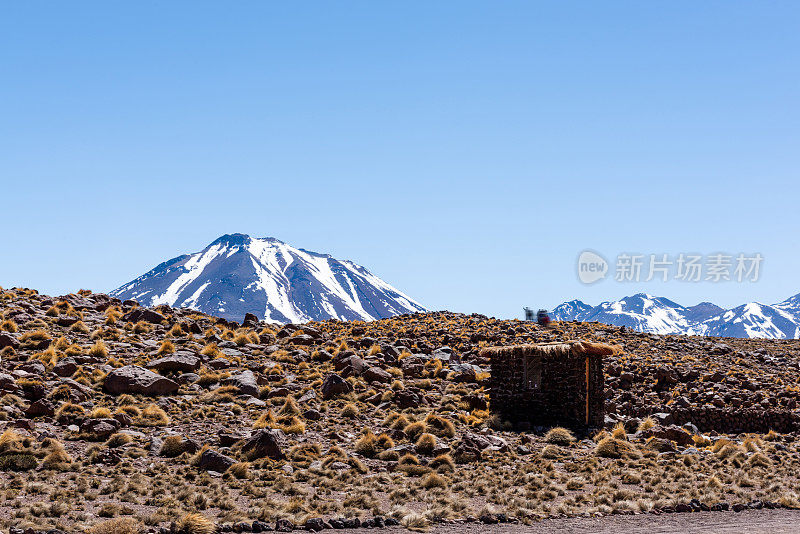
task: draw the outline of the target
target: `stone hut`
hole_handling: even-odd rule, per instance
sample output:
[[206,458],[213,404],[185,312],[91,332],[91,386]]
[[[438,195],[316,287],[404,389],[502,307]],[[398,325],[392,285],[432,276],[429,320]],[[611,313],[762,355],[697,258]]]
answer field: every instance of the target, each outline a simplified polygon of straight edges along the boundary
[[510,421],[520,428],[535,426],[549,427],[564,426],[575,429],[585,429],[589,427],[602,427],[604,423],[604,393],[603,356],[614,353],[614,348],[608,345],[581,341],[520,345],[485,348],[480,354],[491,359],[490,397],[490,408],[504,420]]

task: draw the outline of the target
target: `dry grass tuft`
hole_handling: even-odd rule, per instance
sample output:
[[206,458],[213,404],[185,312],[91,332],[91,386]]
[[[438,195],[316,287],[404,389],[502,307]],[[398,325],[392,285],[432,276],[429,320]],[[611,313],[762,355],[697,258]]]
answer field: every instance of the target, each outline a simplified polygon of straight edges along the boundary
[[109,357],[109,351],[107,347],[102,339],[98,339],[90,349],[89,348],[88,354],[93,357],[105,359]]
[[178,532],[182,534],[213,534],[216,530],[215,524],[200,513],[190,513],[183,516],[177,523]]
[[567,446],[574,442],[575,438],[571,431],[562,427],[556,427],[549,430],[545,436],[545,442],[556,445]]
[[137,519],[127,517],[125,518],[117,518],[108,520],[94,525],[89,531],[90,534],[142,534],[145,530],[142,524]]
[[151,403],[143,409],[140,416],[137,421],[138,424],[142,426],[169,426],[170,420],[166,412],[156,404]]

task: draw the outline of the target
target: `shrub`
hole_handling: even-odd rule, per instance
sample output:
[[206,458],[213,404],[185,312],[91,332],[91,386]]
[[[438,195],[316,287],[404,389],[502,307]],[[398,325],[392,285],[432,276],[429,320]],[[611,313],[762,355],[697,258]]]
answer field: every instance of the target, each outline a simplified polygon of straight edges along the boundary
[[77,322],[73,324],[70,328],[71,331],[78,332],[85,334],[89,334],[90,331],[88,327],[81,321],[77,321]]
[[574,442],[575,438],[571,431],[562,427],[556,427],[549,430],[545,436],[545,442],[556,445],[567,446]]
[[421,480],[420,484],[423,488],[427,489],[438,488],[444,488],[447,486],[447,482],[445,478],[441,476],[436,473],[429,473]]
[[595,454],[602,457],[613,458],[621,458],[622,456],[633,452],[632,446],[626,441],[612,437],[605,437],[598,442],[595,450]]
[[297,415],[301,413],[301,410],[292,396],[287,396],[286,400],[279,413],[283,415]]
[[129,434],[123,433],[116,433],[111,435],[106,442],[106,445],[110,448],[114,448],[122,446],[130,443],[133,441],[133,437]]
[[214,523],[200,514],[196,513],[190,513],[183,516],[177,523],[178,532],[182,534],[213,534],[216,529]]
[[556,459],[562,455],[561,449],[557,446],[553,444],[549,444],[544,447],[541,454],[543,458],[552,459]]
[[647,417],[639,423],[637,430],[639,432],[644,432],[651,429],[656,425],[656,421],[651,417]]
[[276,421],[271,409],[261,415],[254,423],[253,428],[256,429],[273,428],[276,422]]
[[109,352],[107,347],[104,342],[100,339],[95,342],[93,346],[89,349],[88,354],[91,356],[104,359],[109,357]]
[[754,467],[768,467],[772,463],[767,456],[760,452],[757,452],[750,457],[747,461],[747,465]]
[[422,433],[417,440],[415,444],[415,449],[417,453],[425,455],[430,455],[436,447],[436,437],[429,433]]
[[249,334],[245,332],[240,332],[235,335],[233,340],[236,345],[240,347],[248,344],[252,342],[251,338]]
[[210,343],[203,348],[200,353],[204,356],[208,356],[212,358],[216,358],[222,355],[221,351],[218,347],[216,343]]
[[135,419],[139,418],[141,415],[141,411],[138,407],[131,405],[124,405],[117,408],[117,413],[124,413]]
[[22,437],[16,432],[10,428],[4,431],[2,435],[0,435],[0,454],[18,451],[22,446]]
[[155,404],[151,403],[144,408],[138,420],[138,424],[142,426],[164,426],[168,425],[170,421],[168,416],[165,411]]
[[112,519],[95,524],[89,531],[90,534],[142,534],[145,530],[139,521],[133,518],[128,517],[126,518],[118,518]]
[[249,474],[249,469],[250,463],[245,461],[246,462],[239,462],[232,465],[227,471],[230,475],[238,479],[244,479],[248,478]]
[[390,428],[394,430],[404,430],[410,423],[409,419],[405,415],[401,414],[397,414],[397,417],[393,418],[386,418],[391,419],[389,423]]
[[46,340],[51,339],[50,335],[46,330],[42,329],[39,329],[27,332],[26,332],[19,336],[19,341],[23,343],[29,341],[42,341]]
[[427,518],[423,515],[418,513],[413,512],[404,516],[400,521],[401,525],[410,530],[418,532],[422,532],[427,530],[428,526],[428,522]]
[[112,418],[112,413],[109,408],[103,407],[99,407],[94,409],[90,412],[89,417],[95,419]]
[[696,447],[700,448],[703,447],[708,447],[712,445],[711,439],[703,435],[692,435],[693,441]]
[[354,450],[358,453],[370,458],[376,455],[377,449],[377,439],[375,435],[371,430],[367,429],[363,436],[355,443]]
[[428,431],[439,437],[446,438],[452,438],[455,434],[455,427],[450,421],[440,416],[434,414],[430,414],[426,417],[425,421]]
[[434,458],[429,464],[429,466],[439,472],[452,472],[455,468],[455,464],[453,460],[449,454],[443,454]]
[[426,431],[426,426],[424,422],[415,422],[407,425],[403,430],[409,439],[410,440],[415,440],[422,434]]
[[161,456],[170,458],[178,456],[187,450],[187,443],[182,436],[176,435],[172,435],[165,437],[159,452]]
[[289,417],[285,417],[278,420],[278,424],[275,426],[287,434],[302,434],[306,431],[306,426],[304,422],[296,416]]
[[151,328],[150,324],[140,319],[134,326],[132,331],[136,334],[141,334],[150,332],[152,327]]
[[381,433],[377,438],[377,448],[383,450],[392,448],[396,445],[393,440],[390,436],[385,433]]
[[348,403],[341,409],[341,416],[348,418],[355,418],[359,416],[359,411],[356,405],[352,403]]
[[0,457],[0,471],[29,471],[36,468],[38,463],[36,458],[33,454],[25,453],[21,453],[17,454],[7,454]]
[[59,446],[59,447],[50,452],[42,461],[42,467],[47,469],[64,470],[71,464],[73,460],[65,450]]

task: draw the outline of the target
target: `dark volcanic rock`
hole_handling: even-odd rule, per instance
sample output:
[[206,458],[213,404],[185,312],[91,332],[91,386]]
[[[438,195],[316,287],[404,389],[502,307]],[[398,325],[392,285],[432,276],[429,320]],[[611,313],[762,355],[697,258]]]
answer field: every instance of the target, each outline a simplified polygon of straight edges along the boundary
[[208,449],[202,453],[197,464],[198,469],[209,471],[224,472],[229,468],[236,463],[235,459],[210,449]]
[[368,382],[375,382],[388,383],[392,381],[392,375],[386,371],[378,367],[372,366],[374,367],[369,367],[363,372],[362,377]]
[[243,443],[242,450],[249,458],[254,459],[268,457],[272,459],[280,459],[284,458],[284,450],[287,445],[286,439],[284,434],[281,430],[269,429],[260,429],[247,440]]
[[112,371],[105,377],[104,388],[107,392],[117,395],[123,394],[168,395],[175,393],[178,389],[178,383],[171,380],[149,370],[135,365],[129,365]]
[[180,351],[176,353],[150,362],[146,365],[150,369],[154,369],[160,372],[180,372],[182,373],[193,372],[199,369],[202,363],[200,359],[188,351]]
[[124,321],[136,323],[140,320],[151,323],[158,324],[165,320],[165,316],[153,310],[145,308],[136,308],[122,317]]
[[240,394],[250,395],[256,397],[259,395],[260,389],[255,376],[252,371],[247,370],[232,376],[222,381],[222,385],[230,385],[236,387]]
[[78,365],[74,358],[69,357],[59,360],[53,368],[53,372],[57,375],[61,377],[65,377],[72,376],[78,369]]
[[351,392],[353,389],[350,383],[335,373],[331,373],[325,377],[321,388],[323,397],[323,399],[328,399]]
[[5,333],[0,333],[0,349],[7,347],[11,347],[16,350],[20,345],[18,340],[13,336],[9,334]]

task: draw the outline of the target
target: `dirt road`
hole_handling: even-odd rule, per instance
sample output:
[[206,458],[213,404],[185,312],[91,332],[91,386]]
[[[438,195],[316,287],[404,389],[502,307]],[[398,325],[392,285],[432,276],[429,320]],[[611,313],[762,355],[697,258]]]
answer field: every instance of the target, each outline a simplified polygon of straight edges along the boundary
[[[531,525],[512,524],[488,525],[477,523],[467,523],[436,525],[430,529],[429,534],[608,534],[613,533],[638,534],[800,534],[800,511],[780,509],[771,510],[747,510],[739,513],[731,512],[705,512],[655,515],[647,514],[628,516],[617,515],[595,518],[546,519]],[[380,531],[397,534],[410,532],[400,527],[393,527]],[[357,529],[338,531],[350,534],[365,534],[374,530]]]
[[533,525],[486,525],[480,524],[458,525],[443,525],[432,528],[431,533],[438,534],[565,534],[571,533],[590,534],[610,533],[645,534],[699,533],[706,534],[800,534],[800,511],[781,509],[777,510],[749,510],[738,513],[732,512],[706,512],[656,515],[650,514],[627,516],[616,515],[599,518],[546,519]]

